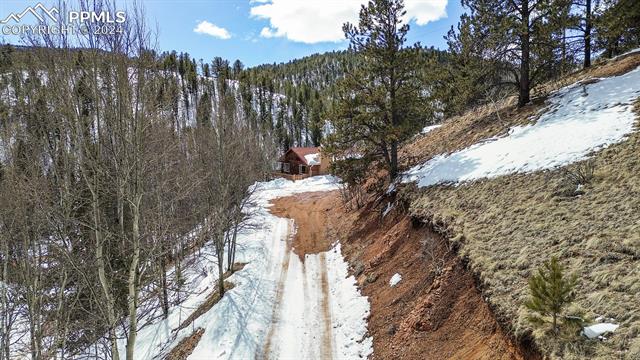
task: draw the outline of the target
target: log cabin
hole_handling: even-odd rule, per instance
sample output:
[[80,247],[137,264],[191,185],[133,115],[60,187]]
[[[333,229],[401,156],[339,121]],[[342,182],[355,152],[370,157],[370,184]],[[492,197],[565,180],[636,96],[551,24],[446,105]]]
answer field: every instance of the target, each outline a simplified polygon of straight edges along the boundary
[[328,167],[329,165],[327,157],[322,156],[321,148],[317,147],[292,147],[281,156],[278,162],[278,168],[281,174],[295,176],[296,179],[328,173]]

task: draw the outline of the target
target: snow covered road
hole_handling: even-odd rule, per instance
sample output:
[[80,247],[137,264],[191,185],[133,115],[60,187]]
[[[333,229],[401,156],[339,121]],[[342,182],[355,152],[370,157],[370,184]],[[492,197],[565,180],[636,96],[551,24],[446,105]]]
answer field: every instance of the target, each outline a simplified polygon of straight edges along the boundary
[[316,358],[329,359],[333,358],[333,338],[331,322],[332,317],[329,305],[330,298],[327,271],[326,254],[312,255],[306,257],[304,262],[300,261],[299,257],[292,252],[291,245],[295,234],[293,221],[289,220],[289,232],[286,236],[288,253],[283,260],[276,295],[271,327],[266,340],[264,351],[265,357],[270,359],[289,358],[311,359]]
[[369,304],[366,298],[361,296],[356,286],[355,278],[348,275],[348,266],[342,257],[339,244],[331,244],[332,239],[328,232],[326,213],[325,193],[306,192],[295,196],[279,198],[270,210],[281,221],[287,221],[287,232],[282,234],[282,240],[285,245],[286,253],[281,262],[271,324],[262,353],[263,358],[270,359],[351,359],[366,358],[372,351],[372,339],[367,336],[367,324],[365,320],[369,313]]
[[[306,256],[303,261],[292,251],[291,244],[296,231],[293,220],[275,216],[269,210],[273,199],[300,193],[335,190],[338,186],[335,178],[328,176],[319,176],[294,182],[282,179],[257,184],[251,214],[252,226],[239,235],[236,261],[247,264],[227,279],[236,286],[226,292],[223,298],[209,310],[198,317],[187,327],[178,329],[181,322],[203,303],[214,288],[217,268],[213,260],[213,247],[209,245],[202,249],[201,260],[183,271],[189,291],[182,303],[171,307],[167,319],[156,318],[139,331],[135,351],[136,359],[161,359],[200,329],[204,331],[188,358],[193,360],[226,359],[354,359],[365,358],[373,352],[372,338],[367,335],[368,299],[360,295],[354,276],[349,276],[347,264],[342,257],[339,244],[335,244],[329,251]],[[125,342],[121,340],[118,347],[124,358]],[[100,358],[88,348],[87,357]],[[173,269],[167,276],[173,277]]]
[[[295,182],[280,179],[260,184],[256,196],[255,221],[261,224],[261,228],[250,234],[244,234],[241,240],[245,249],[238,261],[249,263],[241,272],[228,279],[237,284],[209,313],[219,313],[216,319],[199,325],[205,327],[205,333],[189,359],[246,359],[250,358],[267,359],[353,359],[366,358],[372,351],[372,339],[367,336],[368,299],[360,295],[354,276],[348,275],[348,267],[341,254],[339,243],[329,251],[306,256],[303,262],[293,251],[292,244],[296,231],[296,225],[293,220],[275,216],[269,212],[272,199],[304,192],[335,190],[338,186],[334,177],[315,177]],[[237,308],[225,309],[227,302],[236,304]],[[249,280],[248,286],[244,286],[242,278]],[[239,327],[235,328],[234,319],[238,320]]]

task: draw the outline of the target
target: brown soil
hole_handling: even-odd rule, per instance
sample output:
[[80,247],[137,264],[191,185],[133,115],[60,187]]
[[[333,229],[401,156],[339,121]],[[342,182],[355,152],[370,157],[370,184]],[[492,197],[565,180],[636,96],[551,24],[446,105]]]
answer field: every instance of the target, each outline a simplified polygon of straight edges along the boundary
[[186,360],[193,351],[199,342],[204,332],[204,328],[199,328],[194,331],[192,335],[184,339],[177,345],[171,351],[165,358],[165,360]]
[[[368,297],[371,304],[369,331],[375,341],[373,359],[518,359],[540,358],[536,354],[516,344],[495,319],[491,310],[484,301],[471,273],[440,236],[424,227],[415,227],[407,216],[392,211],[382,220],[377,209],[365,208],[359,211],[345,212],[337,192],[302,194],[276,200],[273,212],[279,215],[294,218],[299,226],[294,242],[297,254],[302,257],[308,252],[327,250],[333,241],[341,240],[343,253],[351,264],[363,292]],[[402,275],[402,281],[395,287],[389,287],[389,279],[397,272]]]
[[298,194],[294,196],[278,198],[272,201],[273,205],[270,210],[272,214],[280,217],[293,219],[296,225],[296,235],[292,243],[293,250],[300,258],[304,263],[304,255],[309,254],[316,254],[327,251],[331,248],[331,240],[326,235],[326,230],[325,226],[329,212],[332,208],[333,204],[333,197],[327,195],[327,192],[310,192]]

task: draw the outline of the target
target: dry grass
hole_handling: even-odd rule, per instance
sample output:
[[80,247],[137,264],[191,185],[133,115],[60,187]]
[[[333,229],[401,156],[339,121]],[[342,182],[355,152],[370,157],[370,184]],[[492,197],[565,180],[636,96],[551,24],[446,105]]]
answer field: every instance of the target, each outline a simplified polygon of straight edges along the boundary
[[505,134],[512,125],[529,123],[532,117],[544,102],[539,101],[516,112],[516,97],[511,97],[498,104],[484,105],[462,115],[451,118],[442,123],[442,126],[404,145],[400,150],[399,158],[402,166],[406,168],[437,154],[450,153],[472,145],[481,140],[495,136]]
[[[566,181],[562,169],[525,174],[519,174],[478,181],[459,187],[439,186],[416,190],[414,186],[403,190],[401,195],[411,199],[410,213],[435,225],[454,242],[460,245],[460,254],[468,258],[471,267],[484,284],[484,292],[499,316],[511,324],[518,335],[532,331],[525,319],[526,312],[522,304],[528,295],[527,280],[535,268],[556,254],[567,268],[579,276],[578,295],[575,305],[592,317],[603,316],[614,319],[621,327],[605,341],[590,341],[576,335],[560,341],[540,331],[532,332],[541,350],[555,358],[572,359],[594,358],[605,359],[619,358],[640,359],[640,133],[634,132],[627,140],[595,154],[592,159],[595,170],[593,178],[580,196],[564,196],[558,191]],[[407,146],[404,153],[417,154],[423,161],[443,151],[448,152],[464,146],[468,141],[499,134],[502,125],[485,124],[486,113],[475,117],[471,114],[450,120],[443,127]],[[584,79],[619,74],[640,64],[640,56],[634,56],[599,66],[583,74]],[[509,123],[521,123],[531,112],[525,108],[524,115],[505,117]],[[416,160],[408,159],[407,164]]]

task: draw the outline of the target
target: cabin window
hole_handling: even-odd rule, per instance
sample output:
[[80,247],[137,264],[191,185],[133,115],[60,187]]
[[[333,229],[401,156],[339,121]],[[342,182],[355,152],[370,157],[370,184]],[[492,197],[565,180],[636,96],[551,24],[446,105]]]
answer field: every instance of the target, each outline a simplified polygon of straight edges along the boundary
[[307,171],[307,167],[304,165],[299,165],[299,173],[301,174],[305,174]]
[[289,173],[290,171],[290,164],[288,163],[283,163],[282,166],[282,171],[286,173]]

